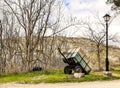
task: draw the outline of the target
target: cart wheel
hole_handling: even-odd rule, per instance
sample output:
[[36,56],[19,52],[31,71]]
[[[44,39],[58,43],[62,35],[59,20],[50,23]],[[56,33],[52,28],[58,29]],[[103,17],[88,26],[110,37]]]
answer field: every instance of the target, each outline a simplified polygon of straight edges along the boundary
[[70,66],[66,66],[64,69],[64,73],[67,74],[72,74],[72,70]]
[[82,73],[82,68],[80,66],[76,66],[74,69],[74,72],[77,73]]

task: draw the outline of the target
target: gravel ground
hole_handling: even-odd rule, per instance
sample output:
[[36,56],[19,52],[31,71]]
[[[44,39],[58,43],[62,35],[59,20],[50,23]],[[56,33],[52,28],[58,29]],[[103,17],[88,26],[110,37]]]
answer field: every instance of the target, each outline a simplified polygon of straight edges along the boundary
[[115,80],[111,81],[102,81],[88,82],[74,83],[46,83],[32,84],[21,84],[13,82],[14,83],[6,83],[0,84],[0,88],[120,88],[120,80]]

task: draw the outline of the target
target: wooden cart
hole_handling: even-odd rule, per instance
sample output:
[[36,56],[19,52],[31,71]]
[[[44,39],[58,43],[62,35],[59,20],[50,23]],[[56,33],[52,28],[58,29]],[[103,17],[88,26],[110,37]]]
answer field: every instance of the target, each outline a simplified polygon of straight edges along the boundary
[[90,65],[89,67],[88,63],[86,63],[86,62],[83,58],[78,52],[78,48],[72,49],[70,49],[67,53],[63,54],[60,49],[59,47],[58,50],[63,57],[63,62],[68,64],[64,69],[64,73],[67,74],[72,74],[72,70],[77,73],[81,73],[79,72],[87,74],[91,71]]

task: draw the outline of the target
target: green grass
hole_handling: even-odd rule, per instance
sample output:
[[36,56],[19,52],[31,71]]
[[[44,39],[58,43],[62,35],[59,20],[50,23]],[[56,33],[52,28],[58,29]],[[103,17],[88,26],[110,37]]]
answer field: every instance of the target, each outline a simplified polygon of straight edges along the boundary
[[13,74],[8,74],[4,75],[6,74],[1,74],[0,77],[0,83],[10,82],[14,82],[27,83],[40,83],[42,82],[47,83],[51,83],[66,82],[79,82],[90,81],[105,80],[109,80],[120,79],[120,77],[112,76],[113,77],[104,76],[103,73],[101,73],[91,72],[90,74],[86,75],[84,76],[86,77],[80,78],[74,78],[72,73],[72,75],[68,75],[64,74],[62,70],[50,70],[52,71],[48,71],[34,72],[29,73]]
[[115,66],[112,72],[120,75],[120,66],[117,66],[116,68]]

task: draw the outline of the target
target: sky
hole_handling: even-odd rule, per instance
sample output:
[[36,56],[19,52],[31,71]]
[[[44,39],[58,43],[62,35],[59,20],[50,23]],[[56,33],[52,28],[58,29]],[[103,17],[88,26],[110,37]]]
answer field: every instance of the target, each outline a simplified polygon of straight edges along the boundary
[[[66,18],[69,14],[78,19],[86,20],[87,17],[88,19],[89,17],[90,21],[94,21],[94,18],[93,17],[98,14],[99,14],[99,18],[102,20],[103,20],[103,16],[107,13],[111,15],[111,17],[113,17],[113,13],[115,13],[111,11],[111,5],[106,5],[106,3],[104,3],[108,0],[64,0],[65,12],[63,12],[66,16]],[[120,17],[118,17],[114,19],[109,27],[109,33],[111,34],[115,33],[113,34],[118,33],[120,36],[120,30],[119,30],[120,28],[119,23],[120,25],[120,21],[118,20]],[[78,36],[83,34],[79,31],[77,32],[75,33],[77,34],[73,33],[75,35],[69,35],[72,36]],[[2,17],[1,12],[0,14],[0,20]],[[2,4],[1,4],[0,5],[0,7],[3,7]],[[0,3],[3,3],[2,2],[2,0],[0,0]],[[68,30],[65,31],[69,32]],[[70,34],[72,33],[67,33]]]
[[[85,19],[89,18],[91,22],[92,21],[96,20],[94,18],[95,15],[99,15],[99,17],[102,21],[103,22],[105,23],[103,17],[106,13],[110,14],[112,19],[113,15],[114,17],[114,13],[115,12],[111,11],[111,6],[110,4],[108,5],[107,6],[105,2],[108,0],[64,0],[64,5],[65,9],[63,13],[67,16],[66,17],[69,15],[73,15],[72,16],[77,18],[78,19],[87,20]],[[119,17],[116,17],[112,22],[109,27],[109,35],[114,34],[112,35],[117,34],[118,38],[120,38],[120,20],[117,19],[120,19],[120,15]],[[69,28],[71,29],[64,30],[66,31],[66,35],[69,36],[74,36],[72,37],[76,36],[74,37],[79,36],[84,36],[82,31],[84,30],[78,30],[73,27]],[[1,5],[0,3],[0,7],[2,7],[2,4]],[[1,0],[0,1],[1,4]]]
[[[111,14],[111,19],[114,15],[114,13],[115,12],[111,11],[111,6],[110,4],[108,5],[107,6],[105,2],[108,0],[64,0],[64,2],[66,9],[66,14],[70,14],[75,17],[77,17],[77,19],[85,18],[89,17],[91,21],[94,21],[94,18],[93,17],[98,14],[100,19],[103,20],[104,23],[103,15],[104,16],[107,12],[110,16]],[[120,20],[117,19],[120,18],[120,17],[116,17],[112,22],[109,27],[109,33],[111,34],[115,33],[114,34],[116,33],[120,35],[120,27],[119,23],[120,25]]]
[[[95,15],[99,15],[99,17],[102,21],[103,22],[105,23],[104,19],[103,18],[103,17],[106,13],[110,15],[112,20],[113,16],[114,18],[115,12],[113,11],[111,11],[111,4],[108,4],[104,3],[108,0],[64,0],[64,4],[66,8],[66,12],[64,13],[69,14],[73,15],[72,16],[77,18],[78,19],[84,18],[82,19],[85,20],[87,18],[89,18],[91,22],[92,20],[93,22],[95,21],[94,17]],[[120,19],[120,15],[115,18],[114,19],[111,23],[108,28],[109,35],[113,35],[117,34],[117,36],[116,36],[119,41],[120,39],[119,40],[120,36],[120,20],[117,19]],[[83,32],[84,32],[83,28],[82,31],[77,31],[75,30],[77,32],[72,31],[74,30],[71,31],[68,30],[70,29],[66,30],[66,32],[73,32],[73,35],[69,35],[72,36],[80,36],[84,37]],[[109,44],[114,45],[116,45],[120,47],[120,44],[118,43],[116,43],[109,41]],[[73,29],[75,28],[70,28]],[[67,33],[70,34],[72,33]]]
[[101,3],[103,7],[104,5],[105,4],[101,2],[103,2],[103,0],[64,0],[64,2],[65,4],[68,9],[69,10],[73,13],[82,13],[91,12],[97,10],[101,11],[100,10],[104,8],[101,7]]

